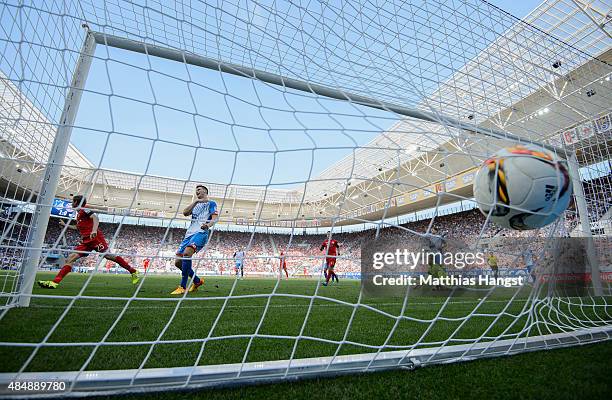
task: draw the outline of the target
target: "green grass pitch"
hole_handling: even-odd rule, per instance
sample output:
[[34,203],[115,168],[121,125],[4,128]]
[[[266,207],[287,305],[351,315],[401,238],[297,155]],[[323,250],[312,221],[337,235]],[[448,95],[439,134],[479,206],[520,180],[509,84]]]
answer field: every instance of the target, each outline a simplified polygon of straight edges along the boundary
[[[124,369],[139,368],[144,361],[144,368],[190,366],[195,365],[204,338],[210,338],[205,345],[198,365],[242,363],[247,347],[263,318],[257,337],[253,338],[246,358],[247,362],[289,359],[295,347],[295,358],[300,358],[372,352],[377,350],[367,346],[379,346],[387,342],[385,350],[397,350],[421,341],[419,347],[434,346],[451,337],[448,345],[459,344],[484,334],[491,339],[499,336],[511,338],[525,326],[528,317],[515,318],[524,306],[528,290],[510,299],[515,290],[495,289],[493,297],[478,307],[478,296],[483,296],[483,292],[453,297],[440,313],[445,297],[410,296],[403,315],[424,321],[401,320],[389,338],[396,320],[366,307],[357,307],[347,333],[347,328],[355,307],[337,302],[358,303],[360,282],[352,280],[341,280],[339,284],[319,288],[317,294],[328,299],[289,297],[285,295],[313,296],[317,286],[317,280],[295,279],[279,281],[274,296],[269,297],[278,281],[271,279],[248,279],[236,281],[232,278],[209,277],[198,293],[188,295],[180,304],[169,294],[178,284],[179,276],[148,276],[134,300],[85,298],[76,300],[68,312],[28,365],[25,371],[61,371],[79,370],[100,341],[109,333],[104,344],[98,348],[85,370]],[[53,296],[32,299],[30,308],[11,308],[0,321],[0,372],[18,371],[34,349],[31,347],[13,346],[9,343],[39,343],[45,338],[72,300],[58,297],[77,295],[90,276],[74,273],[67,277],[57,290],[45,290],[35,286],[33,294]],[[95,275],[81,295],[86,296],[129,298],[136,292],[127,275]],[[596,317],[593,313],[602,312],[601,307],[580,307],[572,310],[567,305],[568,313],[555,315],[542,310],[547,319],[531,326],[530,335],[556,333],[559,325],[578,326],[572,314],[583,320]],[[400,315],[403,299],[393,298],[362,298],[360,302],[392,315]],[[159,339],[180,341],[176,343],[156,344],[145,362],[152,344],[129,344],[125,342],[155,341]],[[36,279],[50,279],[53,274],[40,272]],[[505,309],[505,314],[500,317],[477,314],[498,314]],[[461,318],[475,312],[465,324]],[[214,298],[227,296],[232,295],[228,301]],[[155,300],[151,298],[163,298],[171,301]],[[295,340],[302,329],[302,338]],[[256,297],[232,298],[245,295]],[[346,335],[346,343],[340,343]],[[263,317],[268,300],[269,306]]]

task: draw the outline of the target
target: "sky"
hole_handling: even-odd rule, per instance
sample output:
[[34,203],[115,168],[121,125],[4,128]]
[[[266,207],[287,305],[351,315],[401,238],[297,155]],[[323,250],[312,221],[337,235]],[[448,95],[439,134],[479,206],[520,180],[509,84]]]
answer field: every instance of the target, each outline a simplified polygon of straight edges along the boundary
[[[300,182],[311,180],[357,147],[365,145],[398,120],[394,114],[277,87],[252,80],[99,45],[91,68],[73,132],[71,141],[94,165],[109,169],[222,184],[271,185],[275,188],[301,188]],[[536,6],[539,2],[497,0],[490,2],[518,17],[523,17]]]
[[508,12],[518,18],[523,18],[526,16],[540,4],[544,2],[542,0],[486,0],[490,3]]
[[[147,62],[146,56],[111,49],[111,61],[94,61],[86,88],[91,91],[84,94],[75,125],[89,128],[73,130],[72,143],[94,163],[106,168],[208,182],[283,186],[310,179],[354,148],[366,144],[397,119],[387,113],[346,104],[292,91],[287,92],[259,82],[161,59],[152,59],[154,71],[147,71],[119,63],[124,59],[140,66]],[[367,113],[368,117],[361,117],[359,113]],[[112,88],[106,75],[111,76]],[[331,114],[325,108],[334,110]]]

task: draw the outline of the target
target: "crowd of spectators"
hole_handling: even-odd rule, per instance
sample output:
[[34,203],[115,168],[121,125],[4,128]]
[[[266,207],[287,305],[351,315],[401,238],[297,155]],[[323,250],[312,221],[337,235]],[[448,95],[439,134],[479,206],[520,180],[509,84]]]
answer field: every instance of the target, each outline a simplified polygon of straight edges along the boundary
[[21,219],[8,219],[3,214],[0,223],[0,232],[2,239],[0,249],[0,269],[15,269],[21,264],[24,254],[28,229],[28,222]]
[[583,182],[583,188],[591,222],[598,221],[608,210],[612,204],[612,175],[608,173],[608,175]]
[[[533,231],[524,232],[501,229],[492,224],[485,224],[486,218],[477,209],[407,223],[397,226],[383,226],[378,230],[368,230],[351,233],[333,233],[332,237],[340,243],[340,253],[335,270],[341,274],[359,272],[361,267],[361,248],[375,240],[402,245],[408,243],[418,243],[428,234],[440,235],[453,246],[474,249],[478,246],[481,250],[497,252],[500,266],[507,265],[524,266],[524,261],[514,252],[503,250],[514,246],[511,240],[534,237]],[[245,274],[268,275],[279,273],[279,253],[284,251],[289,273],[295,276],[318,274],[325,261],[325,253],[320,247],[329,234],[309,235],[283,235],[279,234],[232,232],[213,229],[205,250],[198,253],[194,258],[198,271],[214,274],[234,274],[234,253],[241,250],[246,252]],[[151,273],[179,273],[174,266],[174,254],[184,236],[185,229],[101,223],[100,227],[110,245],[111,251],[126,258],[131,265],[142,271],[146,264]],[[78,232],[60,226],[57,219],[51,217],[45,237],[45,251],[67,257],[71,250],[79,241]],[[23,255],[18,245],[25,240],[25,229],[17,229],[14,236],[5,235],[3,243],[15,243],[0,247],[3,266],[19,263]],[[101,268],[114,271],[115,265],[95,256],[81,258],[77,263],[77,267],[92,268],[102,261]],[[569,212],[568,217],[562,224],[569,226],[576,223]],[[538,235],[545,238],[550,232],[544,228]],[[534,253],[538,254],[538,248],[534,248]]]

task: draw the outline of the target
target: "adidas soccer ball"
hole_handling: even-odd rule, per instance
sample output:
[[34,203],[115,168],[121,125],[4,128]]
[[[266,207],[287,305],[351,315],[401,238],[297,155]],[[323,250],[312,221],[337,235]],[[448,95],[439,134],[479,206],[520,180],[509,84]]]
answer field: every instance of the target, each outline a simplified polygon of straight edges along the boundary
[[558,218],[568,207],[572,191],[572,186],[566,163],[548,151],[533,145],[518,145],[513,147],[502,149],[484,162],[477,173],[473,186],[474,197],[484,215],[491,213],[491,220],[498,225],[509,229],[522,230],[536,229],[548,225]]

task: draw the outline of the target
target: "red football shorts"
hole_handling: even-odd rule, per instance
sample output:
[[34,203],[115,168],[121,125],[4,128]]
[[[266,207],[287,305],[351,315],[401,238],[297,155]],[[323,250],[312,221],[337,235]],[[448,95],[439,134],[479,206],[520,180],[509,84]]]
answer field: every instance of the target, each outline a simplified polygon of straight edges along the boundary
[[[101,253],[106,252],[109,248],[107,243],[104,237],[99,235],[94,238],[84,241],[77,245],[74,250],[81,252],[90,252],[95,251]],[[79,257],[85,257],[89,255],[86,253],[79,253]]]

